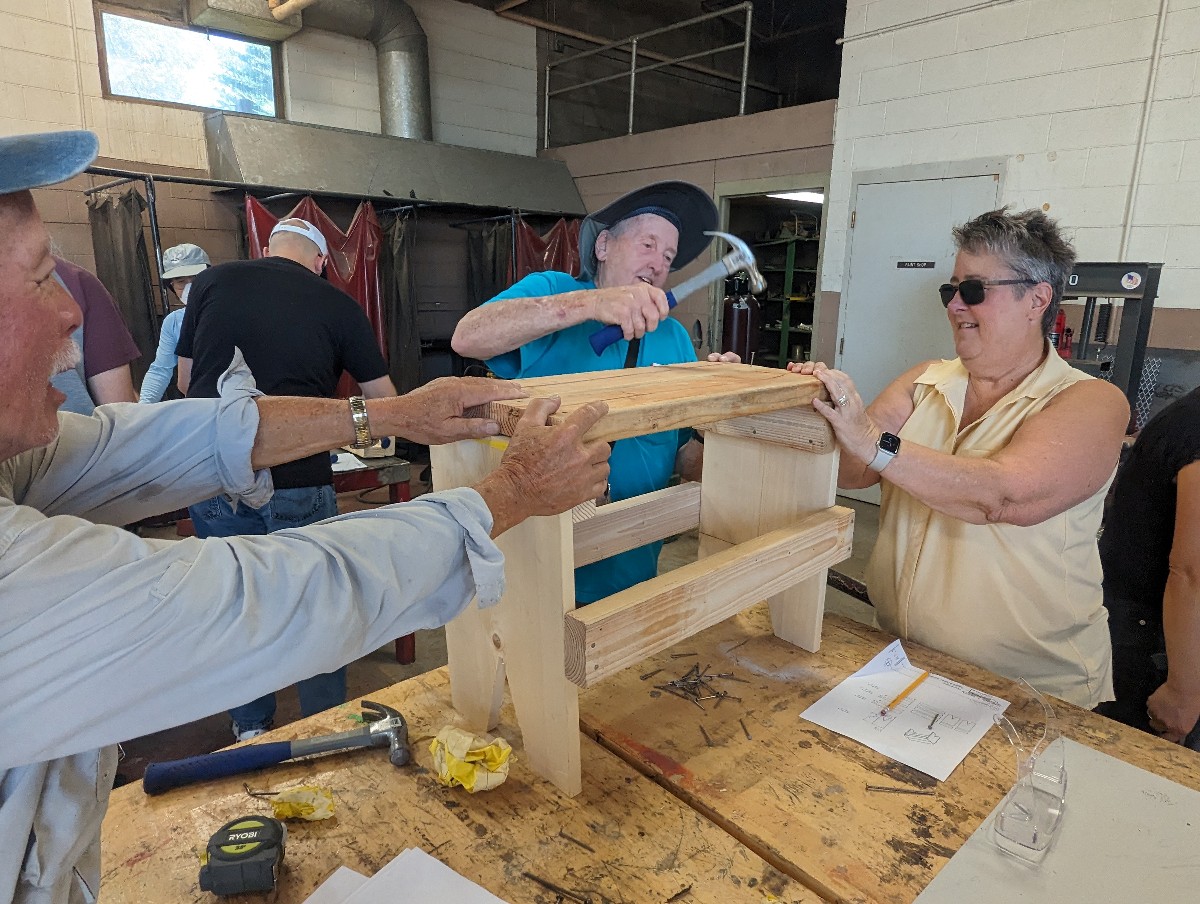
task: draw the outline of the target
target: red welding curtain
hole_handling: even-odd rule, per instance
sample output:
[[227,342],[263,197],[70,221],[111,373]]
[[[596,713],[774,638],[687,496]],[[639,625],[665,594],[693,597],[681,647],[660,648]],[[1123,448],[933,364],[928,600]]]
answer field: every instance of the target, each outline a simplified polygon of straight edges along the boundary
[[[363,201],[357,209],[347,232],[343,233],[310,196],[306,196],[284,219],[295,217],[303,218],[317,227],[327,240],[331,256],[325,272],[329,282],[355,299],[366,313],[385,359],[388,355],[386,314],[383,306],[378,264],[382,238],[382,231],[371,204]],[[262,257],[272,229],[281,219],[274,216],[254,198],[246,195],[245,207],[249,252],[252,259]],[[344,398],[354,394],[358,388],[348,374],[343,374],[337,393]]]
[[516,218],[515,225],[516,263],[512,282],[518,281],[530,273],[551,270],[569,273],[578,277],[580,266],[578,249],[580,220],[575,219],[569,220],[561,219],[542,237],[522,219]]

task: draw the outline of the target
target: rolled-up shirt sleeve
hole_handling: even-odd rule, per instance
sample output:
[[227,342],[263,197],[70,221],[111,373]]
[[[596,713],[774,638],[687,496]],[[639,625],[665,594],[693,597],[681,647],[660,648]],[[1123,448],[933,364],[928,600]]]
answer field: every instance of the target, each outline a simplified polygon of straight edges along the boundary
[[98,407],[91,417],[60,413],[60,434],[53,443],[0,464],[0,492],[50,515],[70,513],[99,523],[120,524],[175,510],[219,494],[260,508],[273,493],[269,470],[254,471],[249,464],[260,417],[255,399],[261,395],[238,351],[218,385],[220,398],[179,400],[153,405],[122,403]]
[[462,488],[426,495],[412,502],[343,516],[310,526],[261,536],[160,541],[66,515],[47,517],[27,506],[0,500],[0,698],[6,702],[0,713],[0,769],[58,757],[157,731],[239,705],[314,674],[331,671],[402,634],[447,623],[477,595],[481,606],[496,603],[503,591],[503,556],[490,537],[491,515],[478,492]]

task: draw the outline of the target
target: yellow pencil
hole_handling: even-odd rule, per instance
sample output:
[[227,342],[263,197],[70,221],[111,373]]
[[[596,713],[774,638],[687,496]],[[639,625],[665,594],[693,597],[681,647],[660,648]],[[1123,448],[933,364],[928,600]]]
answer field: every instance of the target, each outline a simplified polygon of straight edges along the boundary
[[909,695],[929,676],[930,671],[924,671],[882,709],[880,715],[884,716],[901,702]]

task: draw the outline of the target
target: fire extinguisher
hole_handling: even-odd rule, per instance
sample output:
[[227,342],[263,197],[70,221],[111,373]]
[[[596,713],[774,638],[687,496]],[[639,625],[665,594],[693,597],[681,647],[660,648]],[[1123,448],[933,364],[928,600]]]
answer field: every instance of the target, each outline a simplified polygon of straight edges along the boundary
[[1052,346],[1061,353],[1063,339],[1066,327],[1066,323],[1065,312],[1060,308],[1058,311],[1054,326],[1049,336]]
[[749,277],[739,274],[733,278],[733,292],[725,296],[723,304],[723,325],[722,350],[736,352],[743,362],[750,362],[751,353],[757,350],[759,339],[760,305],[749,289]]

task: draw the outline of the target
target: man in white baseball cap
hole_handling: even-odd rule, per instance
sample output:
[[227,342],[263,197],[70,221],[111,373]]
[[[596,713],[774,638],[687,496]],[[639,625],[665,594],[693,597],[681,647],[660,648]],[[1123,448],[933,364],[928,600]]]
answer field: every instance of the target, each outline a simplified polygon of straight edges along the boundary
[[[169,384],[177,363],[176,348],[185,310],[183,306],[170,312],[164,319],[161,325],[158,346],[155,358],[143,378],[138,402],[149,403],[160,401]],[[163,253],[163,270],[161,278],[176,296],[182,305],[186,306],[194,277],[212,265],[209,256],[200,246],[188,242],[167,248]]]
[[[273,245],[275,236],[286,233],[300,235],[310,240],[318,249],[322,257],[328,259],[328,247],[326,238],[312,223],[300,218],[288,218],[277,223],[269,234]],[[270,244],[268,249],[264,249],[264,254],[269,253]]]
[[[141,538],[118,526],[221,492],[261,507],[271,496],[269,466],[355,440],[355,422],[345,400],[264,398],[238,355],[223,373],[219,399],[182,400],[166,404],[103,406],[91,417],[57,411],[64,397],[49,382],[52,373],[71,367],[81,310],[53,277],[55,263],[31,190],[73,177],[95,158],[99,142],[90,131],[0,137],[0,516],[5,545],[0,568],[0,900],[20,904],[85,904],[100,894],[100,829],[117,762],[116,742],[176,726],[365,655],[397,636],[451,620],[477,596],[481,606],[493,605],[504,591],[503,556],[492,539],[532,515],[556,515],[601,492],[608,478],[608,445],[579,440],[608,409],[600,402],[572,413],[561,428],[545,426],[557,402],[532,399],[497,470],[477,484],[291,531],[286,541],[249,537],[171,542]],[[427,444],[496,435],[496,422],[459,416],[465,409],[526,395],[508,381],[446,378],[401,397],[370,402],[366,429]]]
[[[236,349],[241,351],[260,389],[269,394],[334,398],[343,370],[359,382],[358,402],[397,395],[379,343],[365,312],[353,298],[320,277],[330,254],[326,239],[310,221],[288,217],[273,227],[262,258],[221,264],[199,274],[193,284],[176,351],[179,357],[179,386],[189,398],[213,398],[219,395],[219,382]],[[271,470],[275,491],[268,505],[253,506],[218,495],[188,507],[198,537],[222,537],[267,533],[322,521],[338,514],[330,458],[324,450],[278,466]],[[346,702],[346,671],[341,667],[331,673],[314,674],[297,685],[301,714],[307,716]],[[230,709],[233,736],[242,741],[270,729],[276,712],[276,696],[271,692]]]

